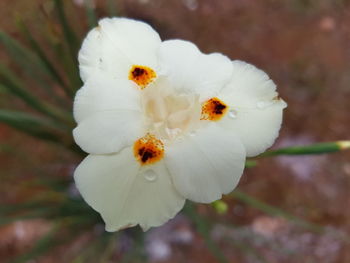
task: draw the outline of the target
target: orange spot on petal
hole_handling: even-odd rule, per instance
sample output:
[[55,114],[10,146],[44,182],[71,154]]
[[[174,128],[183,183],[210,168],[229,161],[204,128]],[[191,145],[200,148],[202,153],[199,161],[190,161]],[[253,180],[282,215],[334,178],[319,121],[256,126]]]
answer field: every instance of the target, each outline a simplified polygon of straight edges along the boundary
[[139,86],[140,86],[142,90],[144,88],[149,84],[157,77],[156,72],[152,69],[148,67],[139,65],[133,65],[129,72],[129,79],[133,81]]
[[154,135],[148,134],[145,135],[145,136],[137,140],[134,144],[134,155],[136,159],[137,160],[143,165],[152,164],[156,162],[161,160],[164,156],[164,145],[161,140],[157,139]]
[[205,120],[216,121],[220,120],[227,112],[229,107],[223,102],[219,99],[215,97],[208,100],[202,104],[202,107],[201,120]]

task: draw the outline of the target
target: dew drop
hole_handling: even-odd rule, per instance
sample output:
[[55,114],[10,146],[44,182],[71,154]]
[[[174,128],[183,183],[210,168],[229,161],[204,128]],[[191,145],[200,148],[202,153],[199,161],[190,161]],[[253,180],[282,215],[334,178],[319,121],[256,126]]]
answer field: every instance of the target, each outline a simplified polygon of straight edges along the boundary
[[153,170],[149,169],[150,170],[146,170],[143,174],[144,177],[147,181],[152,182],[156,180],[157,179],[157,175]]
[[237,111],[233,109],[229,110],[229,114],[228,112],[229,117],[233,119],[237,118]]

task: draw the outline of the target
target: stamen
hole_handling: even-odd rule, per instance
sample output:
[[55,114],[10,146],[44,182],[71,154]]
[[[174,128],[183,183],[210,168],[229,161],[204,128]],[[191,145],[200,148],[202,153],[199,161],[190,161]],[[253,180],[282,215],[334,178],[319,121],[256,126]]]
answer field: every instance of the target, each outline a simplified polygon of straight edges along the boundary
[[205,120],[216,121],[220,120],[227,112],[229,107],[223,102],[219,99],[215,97],[208,100],[202,104],[202,107],[201,120]]
[[134,144],[134,155],[136,159],[137,160],[143,165],[151,164],[161,160],[164,156],[164,145],[161,140],[157,139],[155,136],[148,133],[143,137],[137,140]]
[[157,77],[157,76],[154,70],[148,67],[139,65],[133,65],[129,72],[129,79],[133,81],[142,89],[143,89]]

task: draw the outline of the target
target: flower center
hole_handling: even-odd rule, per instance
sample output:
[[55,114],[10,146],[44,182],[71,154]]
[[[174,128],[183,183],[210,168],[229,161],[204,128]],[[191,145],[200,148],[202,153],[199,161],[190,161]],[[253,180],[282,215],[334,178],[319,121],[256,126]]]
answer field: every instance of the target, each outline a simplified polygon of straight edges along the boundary
[[199,102],[199,96],[194,94],[180,94],[172,89],[165,78],[160,77],[156,82],[143,91],[142,102],[144,110],[147,129],[152,133],[163,140],[172,140],[189,132],[197,128],[200,122],[201,110],[201,105]]
[[201,120],[205,120],[216,121],[220,120],[227,112],[228,110],[228,106],[218,98],[215,97],[208,100],[202,104]]
[[156,72],[152,69],[148,67],[139,65],[133,65],[129,72],[129,79],[133,81],[142,89],[143,89],[149,84],[157,77]]
[[143,137],[137,140],[134,144],[134,155],[137,161],[138,160],[141,164],[141,165],[145,165],[154,163],[162,159],[164,155],[164,145],[161,140],[157,139],[154,135],[148,133]]

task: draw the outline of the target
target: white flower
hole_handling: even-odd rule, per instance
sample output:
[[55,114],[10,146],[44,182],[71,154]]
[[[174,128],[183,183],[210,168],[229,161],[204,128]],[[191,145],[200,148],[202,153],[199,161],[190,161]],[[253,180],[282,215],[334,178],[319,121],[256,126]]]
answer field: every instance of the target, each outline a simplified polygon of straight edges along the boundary
[[82,149],[90,154],[75,170],[75,182],[85,201],[101,214],[106,224],[106,231],[114,231],[139,224],[144,230],[164,223],[175,216],[183,206],[186,199],[203,203],[209,203],[232,191],[238,183],[243,171],[246,156],[255,156],[271,146],[278,134],[282,119],[282,111],[287,105],[278,96],[275,85],[263,71],[241,61],[231,61],[226,56],[216,53],[205,55],[192,43],[180,40],[161,41],[158,34],[145,23],[123,18],[101,19],[98,27],[92,30],[85,39],[79,55],[80,70],[84,85],[77,93],[74,104],[74,115],[78,125],[73,132],[75,140]]

